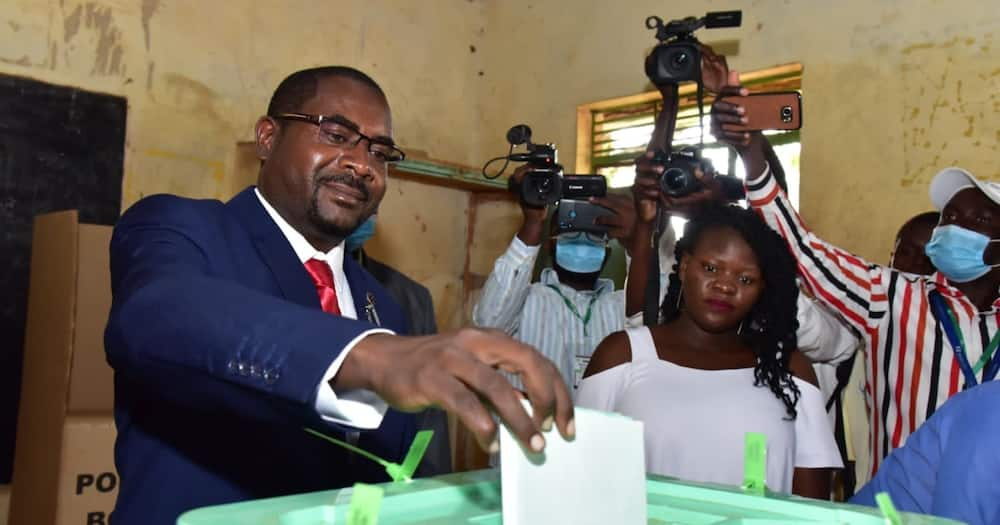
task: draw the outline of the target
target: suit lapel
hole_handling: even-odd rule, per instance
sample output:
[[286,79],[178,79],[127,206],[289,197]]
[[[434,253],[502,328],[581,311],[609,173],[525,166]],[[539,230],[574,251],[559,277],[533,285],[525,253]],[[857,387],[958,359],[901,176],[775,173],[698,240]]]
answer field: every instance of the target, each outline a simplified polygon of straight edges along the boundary
[[312,308],[320,308],[319,299],[312,281],[288,241],[266,211],[255,194],[254,188],[250,187],[240,193],[226,204],[250,234],[261,260],[268,266],[274,279],[285,298],[300,305]]
[[[359,264],[350,255],[345,253],[344,262],[344,272],[349,284],[358,319],[371,322],[367,315],[368,297],[370,294],[374,298],[373,292],[368,284],[367,277]],[[374,303],[374,299],[372,299],[372,304],[377,307]]]

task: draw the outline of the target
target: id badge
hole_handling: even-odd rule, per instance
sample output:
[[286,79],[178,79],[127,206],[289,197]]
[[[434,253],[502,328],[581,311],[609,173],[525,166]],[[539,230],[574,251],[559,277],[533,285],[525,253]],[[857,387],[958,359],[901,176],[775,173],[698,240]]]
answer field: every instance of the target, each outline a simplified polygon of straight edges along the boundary
[[574,380],[573,388],[577,389],[583,377],[583,375],[590,361],[590,356],[575,355]]

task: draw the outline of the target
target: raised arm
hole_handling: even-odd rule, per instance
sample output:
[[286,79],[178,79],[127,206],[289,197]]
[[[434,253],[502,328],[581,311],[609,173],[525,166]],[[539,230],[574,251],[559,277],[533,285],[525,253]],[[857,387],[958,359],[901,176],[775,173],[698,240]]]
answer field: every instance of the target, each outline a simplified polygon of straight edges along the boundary
[[[662,107],[655,120],[653,132],[643,155],[636,159],[636,176],[633,188],[637,218],[637,225],[629,248],[631,259],[626,290],[626,314],[628,326],[638,326],[642,324],[641,314],[646,301],[645,292],[650,275],[653,252],[659,250],[660,246],[653,246],[653,229],[659,203],[661,212],[667,215],[676,212],[683,212],[686,206],[684,200],[671,199],[661,194],[658,181],[663,171],[663,166],[652,161],[655,151],[670,152],[675,128],[678,109],[678,87],[675,83],[656,86],[661,93]],[[700,44],[702,84],[708,92],[717,93],[727,84],[728,66],[724,56],[716,54],[711,47]],[[665,241],[672,244],[676,240],[667,220],[659,221],[668,231],[662,232],[661,243]],[[658,304],[666,288],[666,283],[660,282]],[[661,274],[669,274],[671,268],[660,268],[656,277],[660,278]],[[697,206],[700,202],[696,199],[690,199],[690,205]],[[674,249],[671,245],[667,250],[672,254]]]
[[746,122],[743,107],[720,100],[722,96],[745,95],[747,90],[738,86],[738,76],[733,72],[730,79],[733,85],[726,87],[712,108],[713,132],[718,139],[734,146],[743,160],[747,175],[747,197],[750,204],[772,228],[784,238],[797,263],[804,285],[812,295],[837,312],[856,329],[864,333],[878,323],[887,305],[884,281],[889,271],[868,262],[822,240],[808,229],[779,186],[767,161],[767,141],[760,132],[740,132],[724,130],[725,123]]
[[[533,268],[542,242],[545,237],[543,229],[546,215],[546,208],[530,206],[522,202],[521,207],[523,218],[522,225],[505,253],[498,258],[482,290],[482,294],[473,311],[473,321],[476,326],[494,328],[512,335],[518,331],[521,314],[530,289]],[[527,164],[517,169],[510,177],[520,179],[528,172]]]

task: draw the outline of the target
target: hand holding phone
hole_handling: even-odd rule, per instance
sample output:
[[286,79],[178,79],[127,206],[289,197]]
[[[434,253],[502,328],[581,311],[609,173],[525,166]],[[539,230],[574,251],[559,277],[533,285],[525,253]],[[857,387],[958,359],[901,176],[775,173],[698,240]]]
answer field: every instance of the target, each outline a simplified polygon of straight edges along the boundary
[[748,121],[744,124],[738,123],[722,123],[722,129],[728,131],[790,130],[800,129],[802,124],[801,105],[801,94],[792,90],[787,92],[756,93],[745,96],[729,96],[721,98],[722,102],[738,105],[744,108],[743,116]]

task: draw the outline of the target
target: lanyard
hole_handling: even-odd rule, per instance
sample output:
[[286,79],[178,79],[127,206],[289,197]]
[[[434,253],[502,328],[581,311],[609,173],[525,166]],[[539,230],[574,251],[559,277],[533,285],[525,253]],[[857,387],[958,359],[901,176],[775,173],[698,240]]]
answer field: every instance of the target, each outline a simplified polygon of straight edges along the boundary
[[976,386],[978,382],[976,374],[985,367],[983,375],[983,381],[992,381],[1000,370],[1000,354],[993,355],[1000,344],[1000,331],[994,334],[984,351],[983,354],[974,367],[970,365],[965,348],[965,341],[954,313],[937,290],[930,291],[929,298],[932,313],[942,328],[954,352],[965,379],[964,389]]
[[588,337],[588,325],[592,315],[593,306],[599,296],[596,293],[592,296],[584,316],[580,314],[573,303],[560,291],[558,287],[552,284],[547,284],[547,286],[556,292],[562,299],[564,303],[575,317],[579,319],[583,324],[584,332],[583,336]]

